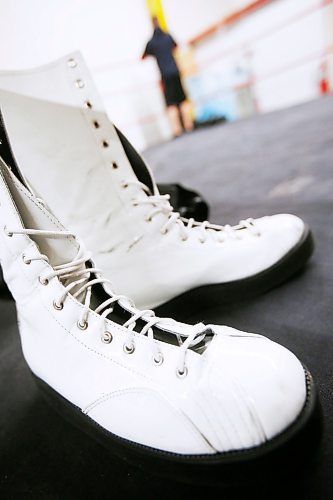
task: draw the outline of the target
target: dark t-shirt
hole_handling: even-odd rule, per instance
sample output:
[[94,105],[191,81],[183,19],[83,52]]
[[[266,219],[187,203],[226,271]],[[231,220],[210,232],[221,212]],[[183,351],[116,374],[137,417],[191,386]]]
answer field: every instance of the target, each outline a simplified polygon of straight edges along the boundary
[[173,56],[173,50],[177,45],[176,43],[170,34],[166,33],[159,28],[156,28],[153,35],[151,39],[147,44],[143,57],[150,55],[155,57],[161,73],[162,78],[165,79],[178,75],[179,71],[175,60]]

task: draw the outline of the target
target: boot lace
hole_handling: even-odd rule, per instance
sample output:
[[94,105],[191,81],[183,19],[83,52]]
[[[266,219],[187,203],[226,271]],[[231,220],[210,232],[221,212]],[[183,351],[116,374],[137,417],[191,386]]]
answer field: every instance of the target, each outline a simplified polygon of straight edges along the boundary
[[[51,267],[53,271],[43,273],[39,278],[40,284],[47,285],[52,279],[57,278],[63,286],[63,292],[53,302],[55,309],[61,310],[68,295],[70,295],[79,301],[83,306],[82,312],[76,325],[82,330],[87,329],[89,315],[92,305],[92,290],[94,286],[101,285],[106,286],[105,291],[110,297],[94,308],[94,312],[100,316],[101,326],[101,337],[103,341],[112,338],[111,333],[107,331],[108,325],[106,319],[113,311],[117,302],[132,315],[122,326],[127,329],[127,335],[124,345],[124,351],[128,354],[132,354],[135,349],[135,340],[134,329],[140,319],[146,322],[145,326],[137,333],[148,337],[153,351],[153,361],[158,365],[163,362],[163,354],[160,348],[161,343],[154,338],[153,326],[163,328],[176,337],[178,341],[179,354],[176,371],[178,377],[182,378],[187,375],[186,358],[187,351],[203,341],[207,333],[211,334],[211,329],[201,323],[193,326],[186,325],[181,335],[171,332],[169,327],[178,322],[170,318],[157,318],[152,310],[136,310],[134,302],[125,296],[111,292],[112,285],[110,281],[102,276],[102,272],[99,268],[91,267],[91,253],[86,251],[82,243],[77,238],[78,250],[76,257],[69,262]],[[57,239],[75,237],[70,231],[50,231],[30,229],[4,229],[8,236],[22,234]],[[34,261],[44,261],[49,263],[49,258],[45,255],[40,253],[34,256],[23,256],[24,263],[29,264]]]
[[174,228],[178,227],[181,240],[186,241],[192,233],[193,229],[197,229],[198,238],[201,243],[205,243],[208,238],[212,238],[219,243],[223,243],[228,238],[240,240],[242,237],[243,230],[248,231],[254,236],[260,236],[260,233],[253,218],[249,218],[245,220],[241,220],[238,225],[233,226],[229,225],[222,226],[209,223],[208,221],[198,222],[192,218],[188,219],[184,218],[177,212],[175,212],[169,201],[171,195],[152,194],[150,189],[146,185],[139,181],[131,180],[121,184],[125,188],[131,185],[139,186],[148,196],[143,199],[132,199],[132,206],[138,206],[142,205],[152,206],[152,210],[146,215],[145,219],[147,222],[151,221],[156,215],[161,214],[165,215],[167,219],[160,229],[161,234],[165,234]]

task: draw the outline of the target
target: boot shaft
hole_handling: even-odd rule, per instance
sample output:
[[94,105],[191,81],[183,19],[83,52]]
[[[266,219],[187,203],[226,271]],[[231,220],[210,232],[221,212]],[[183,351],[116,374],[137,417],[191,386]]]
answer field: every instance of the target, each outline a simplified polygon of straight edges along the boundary
[[[134,162],[139,166],[143,179],[152,189],[156,188],[149,171],[138,154],[110,122],[89,72],[80,54],[75,53],[52,64],[29,71],[0,73],[0,101],[3,118],[15,156],[23,172],[22,176],[37,196],[46,200],[53,213],[77,234],[84,236],[87,246],[97,252],[106,251],[113,247],[133,241],[138,233],[137,226],[143,223],[141,210],[131,212],[132,225],[128,225],[128,212],[133,196],[147,197],[142,190],[127,184],[138,179],[124,150],[123,143]],[[105,241],[105,248],[100,248],[100,240]],[[95,234],[101,236],[96,241]]]

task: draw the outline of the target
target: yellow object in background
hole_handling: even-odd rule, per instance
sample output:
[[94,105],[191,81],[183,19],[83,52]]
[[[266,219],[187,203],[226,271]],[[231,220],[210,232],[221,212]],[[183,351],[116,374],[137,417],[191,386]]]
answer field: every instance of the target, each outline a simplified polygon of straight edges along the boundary
[[146,0],[148,9],[149,12],[151,17],[157,17],[159,24],[162,29],[162,30],[167,31],[168,29],[163,7],[162,0]]

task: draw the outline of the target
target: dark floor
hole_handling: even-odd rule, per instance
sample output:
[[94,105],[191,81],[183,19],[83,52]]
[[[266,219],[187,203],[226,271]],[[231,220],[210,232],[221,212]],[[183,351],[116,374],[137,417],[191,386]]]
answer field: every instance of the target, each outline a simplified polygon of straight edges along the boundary
[[282,497],[317,500],[333,498],[333,407],[332,403],[333,331],[332,293],[333,289],[333,97],[290,109],[228,125],[221,125],[198,131],[147,151],[146,156],[160,182],[178,181],[201,191],[211,204],[212,221],[222,223],[236,222],[241,218],[281,212],[293,212],[304,218],[312,227],[317,245],[315,254],[307,270],[288,283],[258,298],[224,309],[214,309],[194,314],[192,320],[205,318],[208,322],[220,322],[244,329],[263,333],[294,351],[311,370],[319,386],[325,421],[324,435],[317,453],[304,469],[285,477],[278,469],[270,480],[264,477],[245,483],[240,481],[198,488],[155,477],[110,457],[104,449],[61,419],[44,403],[33,382],[22,358],[13,303],[0,300],[0,392],[2,396],[0,415],[0,499],[42,499],[148,499],[233,498],[237,499]]

